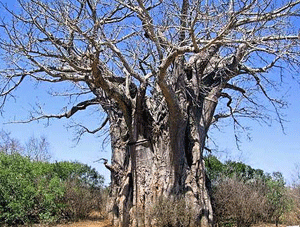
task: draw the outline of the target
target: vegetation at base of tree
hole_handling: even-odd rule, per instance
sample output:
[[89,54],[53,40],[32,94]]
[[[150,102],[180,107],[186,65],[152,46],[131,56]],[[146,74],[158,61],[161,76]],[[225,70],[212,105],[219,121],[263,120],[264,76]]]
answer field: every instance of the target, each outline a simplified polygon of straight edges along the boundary
[[[107,205],[106,196],[108,190],[103,187],[103,177],[96,170],[85,164],[67,161],[51,163],[45,161],[38,161],[34,158],[20,154],[21,144],[16,140],[10,139],[7,147],[4,141],[0,142],[3,151],[0,152],[0,226],[15,226],[20,224],[43,223],[48,224],[78,219],[87,217],[93,209],[103,213]],[[284,178],[280,172],[269,174],[259,169],[255,169],[245,163],[228,160],[223,163],[216,156],[210,156],[205,158],[207,169],[207,175],[210,180],[211,188],[211,195],[213,203],[215,225],[219,227],[228,226],[247,227],[259,222],[292,225],[300,223],[300,187],[298,183],[291,187],[286,187]],[[160,197],[150,212],[153,223],[159,226],[189,226],[197,216],[197,211],[183,199]]]
[[18,153],[8,154],[0,151],[0,224],[13,225],[28,223],[53,223],[64,220],[68,220],[86,217],[91,210],[101,210],[101,199],[101,195],[104,179],[96,170],[87,165],[77,162],[59,162],[53,163],[37,161],[33,161],[28,157],[24,157]]
[[[300,183],[298,182],[291,186],[286,186],[284,178],[280,172],[266,173],[262,170],[253,168],[245,163],[228,160],[222,163],[216,156],[205,157],[207,176],[210,177],[211,187],[211,194],[214,211],[214,226],[219,227],[248,227],[258,223],[282,225],[298,225],[300,222]],[[197,218],[196,212],[193,211],[192,207],[185,203],[184,200],[175,200],[164,197],[160,197],[154,206],[151,214],[156,226],[178,227],[189,227],[193,218]],[[300,179],[300,175],[296,178]]]
[[215,221],[219,226],[236,226],[245,227],[260,222],[266,222],[278,224],[281,220],[281,217],[291,209],[292,203],[291,199],[287,195],[288,188],[285,185],[285,181],[282,174],[279,172],[275,172],[271,174],[267,173],[259,169],[253,169],[252,167],[241,162],[237,162],[229,160],[223,163],[214,156],[210,156],[205,159],[207,166],[207,174],[211,184],[211,194],[213,202]]
[[174,226],[178,226],[183,227],[188,226],[192,223],[196,213],[191,204],[186,204],[186,202],[182,199],[166,198],[162,196],[158,198],[158,199],[152,210],[151,214],[153,218],[153,222],[154,226],[167,227]]

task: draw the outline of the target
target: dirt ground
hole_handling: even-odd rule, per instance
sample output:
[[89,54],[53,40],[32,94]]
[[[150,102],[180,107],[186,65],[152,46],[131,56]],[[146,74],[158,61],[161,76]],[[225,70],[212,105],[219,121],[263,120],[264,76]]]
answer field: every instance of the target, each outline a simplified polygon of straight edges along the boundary
[[[112,227],[112,226],[108,220],[87,220],[85,221],[81,221],[74,223],[59,225],[55,226],[58,227]],[[262,224],[253,226],[254,227],[275,227],[275,225],[269,224]],[[279,227],[286,227],[286,225],[279,225]]]
[[92,212],[88,220],[83,220],[76,222],[65,224],[61,224],[55,226],[57,227],[112,227],[110,221],[106,220],[101,217],[100,213],[96,212]]
[[[274,224],[256,224],[258,225],[253,225],[253,227],[276,227],[276,225]],[[283,227],[294,226],[298,226],[298,224],[290,225],[285,225],[279,224],[278,227]]]
[[[64,224],[53,225],[50,227],[113,227],[110,221],[105,219],[97,212],[92,212],[88,220],[81,220],[77,222],[75,222]],[[275,224],[256,224],[258,225],[253,225],[253,227],[276,227]],[[285,225],[280,225],[277,227],[288,227]],[[37,225],[34,227],[44,227],[46,226]]]
[[[58,225],[55,227],[112,227],[112,226],[108,220],[84,220],[86,221],[81,221],[73,223]],[[259,225],[255,225],[252,227],[275,227],[275,224],[260,224]],[[286,225],[279,225],[279,227],[286,227]]]
[[58,227],[112,227],[112,226],[108,220],[84,220],[86,221],[81,221],[73,223],[66,224],[62,224],[55,226]]

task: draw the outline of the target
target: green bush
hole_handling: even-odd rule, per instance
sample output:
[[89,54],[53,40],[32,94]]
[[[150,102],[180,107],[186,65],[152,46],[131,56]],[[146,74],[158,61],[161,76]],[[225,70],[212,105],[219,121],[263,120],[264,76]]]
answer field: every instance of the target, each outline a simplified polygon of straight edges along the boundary
[[259,169],[253,169],[252,167],[241,162],[239,162],[228,160],[223,163],[215,156],[211,155],[207,157],[205,157],[206,168],[207,174],[209,178],[213,185],[217,184],[218,180],[222,179],[225,176],[231,178],[237,178],[243,181],[254,180],[252,179],[266,180],[271,179],[271,178],[269,174],[265,174],[263,170]]
[[[0,152],[0,223],[4,223],[9,225],[13,225],[36,222],[50,223],[56,222],[62,219],[68,219],[86,216],[89,211],[99,208],[99,202],[94,200],[94,204],[87,205],[90,201],[92,197],[99,198],[96,195],[101,193],[103,182],[103,177],[90,167],[86,165],[76,162],[60,162],[52,163],[32,161],[28,158],[16,153],[11,155]],[[77,197],[77,202],[75,205],[72,201]],[[89,209],[84,209],[81,207],[89,207]]]
[[291,200],[287,195],[287,189],[285,186],[285,182],[283,176],[280,172],[274,172],[272,175],[271,179],[269,179],[266,183],[268,189],[267,192],[266,196],[268,200],[268,208],[269,218],[270,220],[275,222],[275,223],[277,227],[279,223],[281,218],[285,212],[289,212],[291,208],[292,201]]
[[276,172],[272,174],[265,173],[259,169],[253,169],[252,167],[241,162],[227,161],[224,163],[220,162],[215,156],[206,157],[207,174],[211,182],[211,194],[214,210],[215,220],[219,226],[230,226],[234,225],[239,226],[249,226],[254,223],[261,221],[272,222],[277,224],[281,221],[283,214],[291,207],[291,199],[287,198],[287,190],[285,186],[284,178],[280,172]]
[[32,166],[32,164],[28,158],[25,158],[18,154],[10,155],[5,155],[4,153],[0,153],[0,195],[1,201],[0,216],[0,220],[5,222],[9,224],[12,224],[28,222],[31,216],[28,212],[29,209],[35,205],[35,198],[36,190],[34,182],[34,172]]

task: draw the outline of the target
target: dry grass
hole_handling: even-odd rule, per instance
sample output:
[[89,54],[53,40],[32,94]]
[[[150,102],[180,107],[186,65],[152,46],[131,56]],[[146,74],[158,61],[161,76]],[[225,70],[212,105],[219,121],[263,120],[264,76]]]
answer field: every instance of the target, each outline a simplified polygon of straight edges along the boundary
[[112,227],[112,226],[109,220],[105,219],[103,219],[103,215],[99,212],[94,211],[90,213],[90,214],[86,220],[80,220],[76,222],[69,223],[63,224],[55,225],[55,227]]
[[73,223],[64,224],[56,225],[56,227],[112,227],[111,223],[107,220],[83,220],[85,221],[80,221]]
[[[38,224],[30,225],[30,227],[113,227],[113,226],[109,220],[103,218],[103,216],[100,212],[96,211],[94,211],[90,213],[90,215],[83,220],[74,221],[62,224],[50,225],[42,224]],[[25,227],[27,227],[27,225],[22,226]]]
[[[264,223],[261,224],[253,225],[253,227],[276,227],[276,225],[274,224],[262,224]],[[285,225],[279,224],[278,227],[287,227],[287,225]]]
[[[64,224],[56,225],[52,227],[113,227],[110,222],[109,220],[81,220],[81,221]],[[276,227],[276,225],[274,224],[262,224],[264,223],[260,224],[253,225],[253,227]],[[287,225],[283,225],[279,224],[278,227],[287,227]],[[44,226],[38,226],[38,225],[34,227],[46,227]]]

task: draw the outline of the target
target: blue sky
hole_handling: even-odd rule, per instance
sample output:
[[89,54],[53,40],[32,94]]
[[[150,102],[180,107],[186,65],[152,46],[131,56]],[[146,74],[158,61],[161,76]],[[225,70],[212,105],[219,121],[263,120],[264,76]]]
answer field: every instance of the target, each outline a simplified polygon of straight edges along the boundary
[[233,128],[229,126],[223,129],[222,132],[214,132],[213,134],[218,146],[219,154],[222,159],[232,159],[238,161],[242,161],[250,165],[255,168],[258,168],[270,173],[274,171],[278,171],[282,172],[288,184],[291,184],[296,174],[295,164],[300,163],[300,98],[299,93],[300,89],[300,85],[294,81],[290,81],[291,83],[285,98],[288,101],[289,105],[287,109],[282,111],[285,115],[284,132],[282,130],[281,126],[278,122],[274,121],[270,127],[266,125],[262,125],[254,121],[249,121],[247,122],[251,129],[250,131],[251,141],[243,137],[240,150],[237,149],[235,142]]
[[[300,100],[299,96],[300,86],[295,81],[291,81],[290,87],[286,98],[290,104],[288,109],[283,112],[286,114],[285,135],[282,131],[280,124],[274,122],[271,127],[254,122],[248,123],[251,127],[251,133],[252,141],[248,141],[242,137],[241,150],[238,150],[236,146],[232,126],[222,128],[220,132],[216,130],[213,131],[213,137],[218,146],[219,152],[216,154],[224,160],[229,159],[245,162],[255,168],[260,168],[267,172],[279,171],[282,172],[288,183],[291,183],[295,172],[295,164],[300,162]],[[51,121],[49,126],[45,127],[44,122],[35,122],[27,124],[4,124],[15,117],[19,119],[24,119],[28,114],[28,110],[35,100],[42,102],[49,111],[53,110],[57,110],[57,104],[61,102],[54,99],[48,99],[46,94],[44,85],[36,87],[29,83],[27,83],[16,92],[17,102],[11,99],[5,109],[4,117],[0,119],[0,128],[11,132],[11,136],[18,139],[24,144],[32,135],[38,137],[41,135],[46,136],[50,144],[53,160],[77,160],[96,168],[100,173],[104,175],[107,183],[109,182],[109,173],[101,163],[95,163],[94,161],[100,158],[105,158],[110,159],[111,154],[109,145],[103,150],[102,143],[103,138],[96,137],[93,135],[85,135],[77,146],[73,140],[74,136],[74,130],[65,128],[71,121],[64,119]],[[80,114],[80,119],[86,119],[93,128],[96,128],[100,121],[99,116],[92,115],[90,111]],[[15,1],[9,1],[11,7]],[[58,109],[63,106],[62,104]]]
[[[240,137],[242,141],[240,150],[237,149],[234,137],[233,127],[231,125],[221,128],[221,131],[215,130],[211,134],[218,146],[218,153],[214,153],[223,160],[230,159],[244,162],[255,168],[260,168],[267,172],[279,171],[283,173],[288,183],[292,182],[296,162],[300,164],[300,101],[299,97],[300,85],[295,83],[288,92],[290,105],[284,112],[286,115],[285,130],[284,134],[279,123],[275,122],[269,127],[265,125],[261,125],[253,121],[247,122],[251,129],[250,134],[253,140],[249,141],[244,137]],[[110,159],[111,153],[109,144],[105,147],[102,146],[103,138],[88,134],[84,136],[78,144],[74,141],[74,130],[66,128],[71,121],[67,119],[55,120],[51,120],[49,126],[45,126],[46,121],[35,122],[24,124],[5,124],[15,118],[24,119],[28,116],[28,111],[33,100],[38,96],[50,112],[57,103],[55,99],[51,100],[42,100],[45,92],[44,87],[35,87],[27,83],[17,91],[16,95],[17,101],[10,100],[6,106],[3,118],[0,118],[0,128],[11,132],[11,136],[18,139],[24,144],[31,136],[39,137],[41,135],[46,136],[50,144],[53,160],[76,160],[88,164],[97,169],[100,173],[104,175],[108,184],[109,180],[109,172],[104,168],[103,164],[93,162],[101,158],[105,158]],[[80,113],[80,118],[84,118],[96,127],[99,122],[96,117],[88,111]]]

